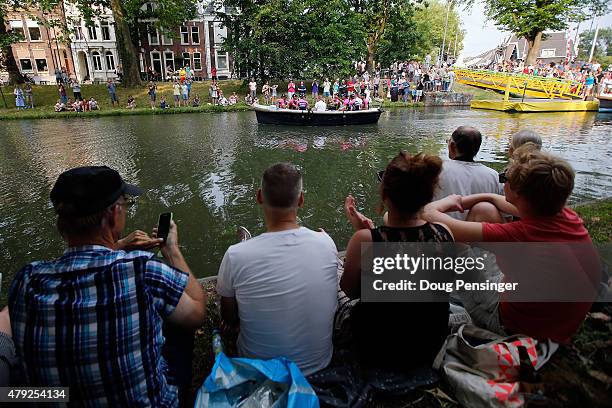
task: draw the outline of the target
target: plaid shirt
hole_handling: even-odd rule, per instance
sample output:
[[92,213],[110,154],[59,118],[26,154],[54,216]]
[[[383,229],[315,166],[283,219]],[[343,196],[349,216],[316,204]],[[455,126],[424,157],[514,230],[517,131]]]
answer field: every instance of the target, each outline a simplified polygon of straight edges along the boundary
[[23,267],[15,277],[9,293],[9,304],[15,345],[31,386],[70,386],[70,400],[84,406],[174,407],[178,405],[178,392],[168,375],[168,367],[160,352],[165,341],[162,331],[163,319],[173,312],[187,284],[188,275],[161,262],[148,252],[136,251],[130,252],[114,251],[102,246],[70,247],[59,259],[48,262],[36,262]]

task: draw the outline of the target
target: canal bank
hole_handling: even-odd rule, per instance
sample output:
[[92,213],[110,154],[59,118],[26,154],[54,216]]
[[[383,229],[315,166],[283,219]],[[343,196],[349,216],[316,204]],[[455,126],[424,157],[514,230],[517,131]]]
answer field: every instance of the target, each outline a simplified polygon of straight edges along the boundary
[[[603,304],[596,308],[597,312],[589,314],[570,345],[562,346],[539,373],[542,380],[534,384],[526,384],[522,391],[533,397],[538,406],[554,407],[606,407],[609,400],[609,388],[612,383],[612,365],[610,359],[612,355],[612,320],[612,304]],[[213,279],[201,280],[204,289],[208,295],[207,316],[205,325],[196,333],[193,367],[193,388],[195,393],[210,372],[214,361],[211,342],[212,331],[220,327],[219,300],[215,290],[215,283]],[[583,220],[592,238],[595,243],[610,243],[612,239],[612,197],[587,203],[573,207]],[[458,407],[452,392],[447,385],[443,384],[438,387],[424,391],[419,391],[407,396],[379,399],[375,400],[375,406],[397,408],[411,406],[426,408],[432,407]],[[235,353],[235,345],[225,342],[225,348],[230,353]]]

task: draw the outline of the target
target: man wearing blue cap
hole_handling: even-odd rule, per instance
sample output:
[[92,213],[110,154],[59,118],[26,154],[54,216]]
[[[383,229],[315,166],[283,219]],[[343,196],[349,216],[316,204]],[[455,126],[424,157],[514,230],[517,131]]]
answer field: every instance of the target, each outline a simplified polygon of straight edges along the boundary
[[[9,293],[9,306],[15,346],[27,377],[28,386],[69,387],[70,401],[85,406],[173,407],[179,405],[179,380],[182,372],[191,371],[189,358],[179,363],[163,349],[169,338],[181,330],[193,331],[203,324],[205,315],[205,295],[179,250],[176,224],[172,223],[166,242],[142,232],[131,234],[128,239],[120,240],[125,226],[127,210],[131,197],[141,194],[140,188],[124,182],[118,172],[107,167],[81,167],[62,172],[49,195],[57,216],[57,227],[68,247],[62,256],[52,261],[32,262],[17,273]],[[127,252],[122,249],[129,246],[148,248],[159,246],[166,262],[157,259],[152,253],[139,250]],[[173,324],[172,334],[167,328]]]

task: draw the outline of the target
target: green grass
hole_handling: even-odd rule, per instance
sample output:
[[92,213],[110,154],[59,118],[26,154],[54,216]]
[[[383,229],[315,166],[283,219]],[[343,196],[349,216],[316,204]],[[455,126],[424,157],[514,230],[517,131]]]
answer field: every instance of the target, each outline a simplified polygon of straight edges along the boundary
[[473,100],[499,100],[503,99],[504,95],[491,90],[487,90],[480,88],[460,83],[456,81],[453,86],[453,92],[462,93],[470,93],[474,95]]
[[[99,117],[110,116],[133,115],[169,114],[199,112],[240,111],[249,109],[244,103],[233,107],[214,107],[206,104],[210,102],[208,91],[211,81],[193,82],[191,96],[199,95],[202,100],[203,106],[197,108],[185,107],[176,109],[172,108],[162,111],[158,109],[151,110],[146,82],[142,87],[130,88],[117,87],[117,93],[120,103],[119,107],[113,107],[110,102],[109,95],[105,84],[97,85],[82,85],[81,92],[83,98],[94,98],[99,102],[100,111],[78,113],[74,112],[67,112],[57,113],[53,110],[59,96],[56,85],[33,85],[34,104],[35,108],[17,111],[15,107],[15,99],[13,95],[13,87],[1,87],[4,97],[0,99],[0,120],[30,119]],[[502,95],[463,84],[455,83],[453,91],[463,93],[472,93],[475,99],[502,99]],[[225,80],[220,82],[220,86],[227,98],[235,91],[242,102],[247,91],[247,86],[245,82],[240,80]],[[168,106],[173,106],[172,84],[168,82],[158,83],[157,107],[161,98],[165,95]],[[392,102],[386,98],[383,102],[383,107],[388,108],[420,107],[425,105],[421,102],[415,103]],[[270,81],[271,84],[278,84],[278,97],[286,93],[288,81]],[[134,110],[126,110],[126,100],[131,94],[136,99],[138,108]],[[307,95],[310,95],[311,81],[305,81],[308,91]],[[72,91],[68,86],[67,91],[69,97],[73,96]],[[258,93],[261,91],[261,81],[258,85]],[[314,104],[314,100],[309,96],[310,103]]]
[[[15,99],[13,95],[13,87],[1,87],[5,99],[0,98],[0,119],[40,119],[62,117],[97,117],[106,116],[181,113],[247,110],[247,106],[243,104],[232,107],[215,107],[206,104],[210,102],[208,90],[210,85],[210,81],[194,82],[191,91],[192,96],[199,95],[202,101],[203,106],[196,108],[185,107],[177,109],[171,108],[162,112],[160,109],[151,110],[146,82],[142,87],[134,88],[125,88],[117,86],[116,91],[120,102],[118,107],[112,107],[106,85],[82,85],[81,92],[83,98],[95,98],[99,103],[100,111],[78,113],[74,112],[67,112],[57,113],[53,110],[59,96],[56,85],[43,85],[33,86],[34,108],[19,111],[15,110]],[[224,94],[227,98],[235,91],[241,100],[243,100],[247,88],[243,81],[227,80],[219,83]],[[158,90],[156,107],[159,107],[159,100],[165,95],[168,106],[173,106],[172,84],[167,82],[157,84]],[[136,100],[138,108],[133,111],[126,108],[126,101],[131,94]],[[68,86],[67,91],[68,97],[72,97],[72,91]]]
[[593,241],[599,243],[607,243],[612,242],[612,198],[610,198],[605,200],[597,201],[590,203],[576,206],[575,210],[582,218],[587,229],[588,229]]

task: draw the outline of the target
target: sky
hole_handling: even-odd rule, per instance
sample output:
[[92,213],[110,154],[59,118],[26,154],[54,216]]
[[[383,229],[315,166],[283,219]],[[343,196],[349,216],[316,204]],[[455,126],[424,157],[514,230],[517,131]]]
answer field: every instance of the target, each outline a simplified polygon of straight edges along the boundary
[[[459,11],[463,25],[463,29],[466,30],[466,36],[464,40],[464,49],[461,55],[463,57],[470,56],[475,56],[500,44],[508,34],[500,31],[493,24],[485,19],[484,14],[484,7],[482,2],[476,2],[472,8],[468,10],[459,9]],[[612,27],[612,12],[607,15],[595,20],[594,30],[599,20],[600,27]],[[581,24],[580,31],[590,28],[590,20]]]

